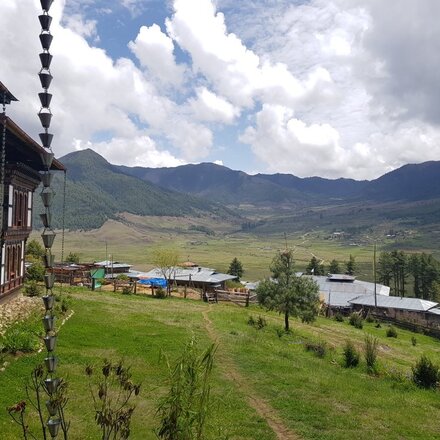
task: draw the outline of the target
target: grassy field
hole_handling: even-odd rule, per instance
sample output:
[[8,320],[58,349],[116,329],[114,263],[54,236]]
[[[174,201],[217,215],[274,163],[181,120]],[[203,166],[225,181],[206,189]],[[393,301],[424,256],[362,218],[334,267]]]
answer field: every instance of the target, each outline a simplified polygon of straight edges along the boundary
[[[440,435],[438,416],[440,408],[439,391],[427,391],[416,388],[408,379],[412,366],[423,353],[440,363],[440,341],[421,335],[399,330],[397,339],[385,337],[386,325],[376,329],[373,324],[366,324],[363,330],[354,329],[347,323],[321,318],[312,326],[292,321],[292,334],[282,334],[282,317],[256,307],[247,309],[225,304],[208,305],[199,301],[178,299],[159,300],[147,297],[88,291],[77,288],[70,290],[74,314],[61,329],[57,353],[61,360],[59,372],[69,383],[68,417],[72,422],[71,439],[95,439],[100,437],[96,427],[84,369],[87,364],[98,365],[104,357],[114,360],[124,359],[132,368],[134,379],[142,383],[142,389],[132,421],[132,439],[155,439],[154,429],[158,424],[155,412],[158,400],[166,389],[166,367],[159,360],[160,350],[166,351],[171,360],[176,358],[184,345],[192,336],[196,336],[202,349],[216,339],[218,347],[213,375],[212,411],[209,421],[209,438],[273,440],[277,438],[273,426],[273,420],[300,439],[437,439]],[[0,409],[25,398],[23,384],[34,364],[42,358],[43,354],[16,357],[0,376]],[[364,361],[357,369],[342,368],[342,347],[348,338],[361,350],[366,332],[379,338],[379,373],[376,377],[367,374]],[[2,409],[0,413],[0,436],[2,440],[19,439],[17,428]],[[327,353],[324,359],[304,350],[304,345],[312,340],[326,343]],[[264,317],[269,325],[258,331],[246,323],[250,315]],[[411,338],[415,336],[418,343],[413,347]]]
[[[245,270],[244,279],[252,281],[261,279],[268,275],[270,262],[278,250],[286,246],[294,248],[297,271],[304,270],[313,255],[324,261],[327,266],[332,259],[337,259],[343,268],[350,255],[354,255],[358,264],[358,275],[363,279],[372,279],[372,268],[373,248],[372,244],[355,245],[349,242],[328,239],[328,234],[321,231],[303,233],[260,235],[238,231],[237,226],[211,219],[160,217],[139,217],[127,215],[125,223],[109,221],[99,230],[87,231],[74,231],[65,233],[65,257],[70,251],[79,254],[81,261],[101,261],[112,255],[113,260],[132,264],[138,271],[153,268],[152,256],[155,249],[163,247],[171,247],[177,249],[182,261],[191,260],[201,265],[214,268],[220,271],[227,271],[232,258],[237,257],[243,264]],[[192,225],[210,227],[216,235],[209,235],[189,229]],[[57,259],[61,257],[61,232],[55,240],[54,249]],[[33,237],[41,240],[37,232],[33,232]]]

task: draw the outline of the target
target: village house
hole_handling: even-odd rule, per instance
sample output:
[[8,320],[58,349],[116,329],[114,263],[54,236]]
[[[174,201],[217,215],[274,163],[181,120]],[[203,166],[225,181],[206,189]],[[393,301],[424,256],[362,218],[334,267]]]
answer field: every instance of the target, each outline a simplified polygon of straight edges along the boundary
[[[0,116],[1,125],[0,150],[0,193],[3,209],[0,210],[1,236],[0,253],[1,251],[0,298],[4,297],[20,288],[24,282],[25,272],[25,246],[32,229],[33,199],[34,192],[42,180],[40,172],[47,170],[46,163],[47,151],[28,135],[13,121],[6,114],[6,105],[17,100],[7,88],[0,82],[0,102],[3,107],[3,112]],[[53,160],[50,169],[64,171],[64,167],[58,160]]]

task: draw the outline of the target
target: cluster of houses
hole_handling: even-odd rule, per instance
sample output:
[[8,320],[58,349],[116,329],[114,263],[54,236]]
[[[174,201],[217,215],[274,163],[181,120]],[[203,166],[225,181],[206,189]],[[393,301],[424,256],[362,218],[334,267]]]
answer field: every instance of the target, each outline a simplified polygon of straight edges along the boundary
[[[386,321],[396,322],[411,329],[418,328],[424,329],[440,335],[440,307],[438,303],[417,298],[401,297],[390,296],[390,288],[384,285],[358,280],[353,276],[342,274],[330,274],[323,276],[305,275],[300,273],[296,275],[310,277],[318,284],[321,301],[330,313],[340,312],[346,315],[354,311],[371,315]],[[177,286],[192,287],[198,289],[204,294],[225,290],[227,281],[238,279],[235,276],[219,272],[211,268],[201,267],[196,264],[187,262],[173,269],[170,278],[173,285]],[[104,278],[113,279],[122,274],[126,275],[132,282],[157,287],[167,285],[161,269],[157,268],[144,272],[133,270],[131,265],[112,261],[100,261],[91,266],[103,268]],[[86,271],[90,270],[90,266],[66,265],[66,271],[77,275]],[[243,287],[248,291],[254,291],[259,283],[249,283],[243,282]]]

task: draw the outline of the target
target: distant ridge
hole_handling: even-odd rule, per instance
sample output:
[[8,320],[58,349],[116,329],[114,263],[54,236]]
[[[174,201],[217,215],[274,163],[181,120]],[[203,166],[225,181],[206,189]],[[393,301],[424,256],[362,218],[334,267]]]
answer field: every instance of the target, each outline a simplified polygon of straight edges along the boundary
[[[67,168],[65,225],[67,229],[91,229],[98,228],[109,219],[118,219],[118,214],[125,212],[143,216],[149,215],[158,216],[211,215],[230,217],[234,214],[216,203],[189,195],[160,188],[151,183],[123,173],[91,149],[71,153],[59,159]],[[61,226],[62,199],[63,185],[61,175],[57,175],[54,184],[57,195],[54,199],[54,222],[57,228]],[[41,208],[33,211],[42,213]]]
[[[151,215],[158,216],[211,215],[230,219],[237,223],[241,223],[240,208],[251,206],[272,210],[275,215],[281,207],[285,213],[308,207],[332,206],[344,213],[344,206],[377,203],[409,203],[440,199],[440,162],[436,161],[406,165],[371,181],[359,181],[351,179],[328,179],[317,177],[301,178],[287,174],[263,174],[251,175],[211,163],[205,163],[168,168],[152,168],[117,166],[112,164],[91,149],[71,153],[59,159],[67,166],[67,197],[66,228],[71,229],[87,229],[98,228],[109,219],[120,219],[120,214],[126,212],[142,216]],[[54,204],[54,222],[58,228],[61,224],[62,200],[63,185],[61,176],[56,176],[54,183],[57,194]],[[41,212],[41,203],[38,197],[35,212]],[[228,209],[225,205],[238,208]]]
[[207,163],[167,168],[117,167],[124,173],[149,181],[162,187],[195,195],[204,196],[221,203],[236,205],[243,203],[250,203],[264,205],[326,203],[336,200],[343,201],[355,200],[388,201],[406,200],[410,201],[440,198],[440,162],[432,161],[419,164],[406,165],[372,181],[341,178],[337,179],[327,179],[319,177],[300,178],[290,174],[259,174],[252,176],[240,171],[235,171],[223,166]]

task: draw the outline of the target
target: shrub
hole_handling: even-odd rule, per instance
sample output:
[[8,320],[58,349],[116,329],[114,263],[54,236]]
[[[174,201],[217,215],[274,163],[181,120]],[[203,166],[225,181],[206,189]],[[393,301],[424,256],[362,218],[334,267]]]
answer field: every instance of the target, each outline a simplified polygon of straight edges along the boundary
[[45,268],[42,264],[38,262],[34,262],[31,266],[27,268],[26,277],[27,280],[42,281],[44,280]]
[[359,364],[360,356],[359,352],[356,349],[354,345],[351,341],[347,341],[343,349],[344,363],[345,368],[350,368],[355,367]]
[[371,335],[367,334],[364,340],[364,355],[367,366],[367,371],[370,373],[375,373],[377,365],[376,366],[377,361],[378,347],[378,342],[377,338],[376,338]]
[[313,311],[309,311],[311,312],[305,312],[301,317],[301,322],[303,323],[310,324],[316,320],[316,313]]
[[248,325],[249,325],[259,330],[267,326],[267,322],[265,318],[259,315],[256,319],[251,315],[248,319]]
[[370,313],[369,311],[365,319],[367,323],[372,323],[374,322],[374,318],[373,317]]
[[337,312],[334,316],[335,321],[339,322],[343,322],[344,320],[344,319],[343,315],[339,312]]
[[392,338],[397,338],[397,331],[395,327],[391,325],[387,328],[386,332],[386,336]]
[[417,344],[417,339],[413,336],[412,335],[411,340],[412,346],[416,346]]
[[155,289],[155,295],[153,295],[157,298],[162,299],[166,298],[166,291],[161,287],[157,287],[159,288]]
[[314,353],[317,357],[321,358],[325,357],[325,356],[327,352],[327,346],[325,342],[323,341],[318,341],[316,342],[307,342],[305,343],[305,347],[306,351],[310,351]]
[[32,281],[27,282],[24,287],[24,292],[26,296],[31,297],[39,296],[43,293],[42,287],[34,280],[30,280]]
[[360,314],[356,312],[354,312],[350,314],[349,319],[349,324],[355,327],[355,328],[362,329],[363,327],[363,320]]
[[284,329],[278,328],[277,327],[276,332],[277,335],[280,339],[284,334],[285,336],[285,332]]
[[167,358],[169,391],[161,400],[157,409],[157,413],[160,423],[156,433],[158,438],[165,440],[206,439],[205,430],[208,418],[210,406],[211,375],[216,347],[212,345],[202,352],[197,350],[196,342],[193,338],[186,346],[183,352],[172,367]]
[[4,351],[14,354],[18,352],[29,352],[36,351],[39,346],[39,337],[42,331],[38,317],[35,315],[24,321],[17,321],[8,327],[0,341],[0,345],[2,345]]
[[132,291],[131,286],[124,286],[122,290],[122,294],[125,295],[131,295],[132,293]]
[[419,387],[427,389],[436,387],[438,382],[440,378],[439,371],[439,366],[434,364],[429,358],[424,355],[422,355],[418,362],[412,367],[413,379],[414,383]]

